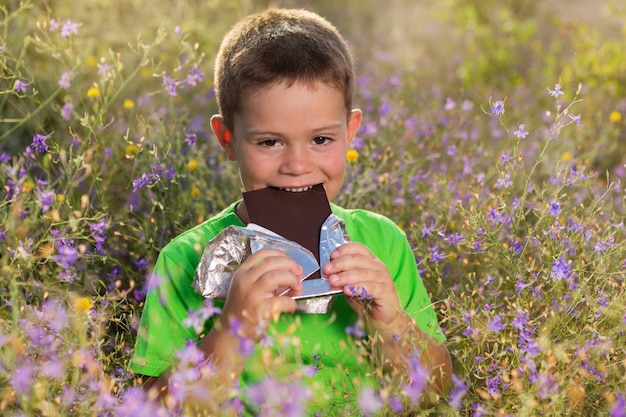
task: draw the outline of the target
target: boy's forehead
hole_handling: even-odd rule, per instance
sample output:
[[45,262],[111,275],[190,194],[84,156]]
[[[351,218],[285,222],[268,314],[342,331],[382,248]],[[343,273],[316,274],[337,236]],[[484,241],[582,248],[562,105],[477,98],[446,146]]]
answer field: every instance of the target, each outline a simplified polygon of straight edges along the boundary
[[[277,83],[271,83],[242,95],[238,106],[233,115],[233,127],[238,127],[247,131],[253,126],[249,126],[251,116],[268,115],[275,119],[280,119],[282,115],[289,117],[289,112],[302,103],[310,113],[300,113],[310,119],[318,115],[328,120],[330,114],[333,121],[325,121],[325,125],[329,126],[335,124],[339,126],[343,125],[348,114],[342,92],[336,86],[320,81],[312,83],[282,81]],[[320,107],[320,97],[324,105]],[[311,100],[307,97],[310,92]]]
[[261,96],[268,94],[273,90],[277,91],[284,90],[282,91],[298,90],[298,93],[306,92],[315,93],[321,89],[329,91],[333,89],[339,99],[343,100],[343,93],[340,87],[321,79],[310,81],[283,79],[273,82],[248,88],[246,91],[242,91],[239,101],[238,112],[247,107],[253,104],[257,104],[257,99]]

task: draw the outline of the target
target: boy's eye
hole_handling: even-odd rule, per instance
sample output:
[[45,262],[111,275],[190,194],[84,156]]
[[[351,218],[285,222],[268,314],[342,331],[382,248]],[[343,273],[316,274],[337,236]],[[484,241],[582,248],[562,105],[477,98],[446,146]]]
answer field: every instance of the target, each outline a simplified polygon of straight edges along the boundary
[[279,143],[280,142],[276,139],[267,139],[260,142],[259,141],[259,145],[266,147],[274,147],[278,145]]
[[321,145],[326,144],[332,141],[332,139],[328,137],[322,136],[318,136],[314,138],[313,137],[313,142],[318,145]]

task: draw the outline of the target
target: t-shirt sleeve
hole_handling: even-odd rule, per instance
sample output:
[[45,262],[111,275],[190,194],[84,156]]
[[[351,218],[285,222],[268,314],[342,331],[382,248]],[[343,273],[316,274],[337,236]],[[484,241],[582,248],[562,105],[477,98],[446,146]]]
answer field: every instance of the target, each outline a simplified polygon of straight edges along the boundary
[[[415,257],[405,234],[396,224],[386,217],[366,211],[355,210],[352,221],[346,223],[347,231],[352,240],[360,242],[367,246],[372,252],[377,257],[386,265],[394,281],[403,308],[415,321],[418,327],[423,331],[441,341],[447,340],[441,329],[434,309],[427,291],[418,272]],[[350,228],[347,223],[351,223]]]
[[146,298],[137,334],[137,339],[131,365],[131,369],[136,373],[149,376],[159,376],[176,362],[176,352],[186,345],[187,340],[197,340],[197,335],[193,328],[189,328],[183,325],[183,320],[189,316],[189,309],[196,310],[204,300],[194,291],[191,284],[195,271],[191,265],[184,261],[184,257],[180,259],[163,251],[158,258],[151,278],[150,289]]

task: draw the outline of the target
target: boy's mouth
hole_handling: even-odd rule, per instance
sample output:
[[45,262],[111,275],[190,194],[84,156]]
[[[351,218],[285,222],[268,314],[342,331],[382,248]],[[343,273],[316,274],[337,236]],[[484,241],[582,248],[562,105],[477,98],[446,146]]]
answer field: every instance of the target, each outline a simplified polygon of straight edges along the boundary
[[298,193],[307,191],[312,188],[314,187],[312,186],[307,186],[305,187],[301,187],[281,188],[278,189],[289,192]]

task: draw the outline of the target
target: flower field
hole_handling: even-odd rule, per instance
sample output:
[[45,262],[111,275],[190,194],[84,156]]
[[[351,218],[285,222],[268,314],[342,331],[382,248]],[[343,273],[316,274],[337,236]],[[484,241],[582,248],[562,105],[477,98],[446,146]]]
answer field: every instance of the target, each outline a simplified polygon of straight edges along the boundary
[[[566,2],[446,0],[427,6],[410,1],[281,1],[272,5],[307,7],[327,17],[345,34],[355,54],[358,75],[355,105],[363,110],[364,121],[348,155],[346,182],[336,202],[348,208],[363,207],[389,216],[407,233],[421,274],[445,333],[454,368],[453,387],[440,403],[422,410],[420,415],[485,416],[626,416],[626,192],[626,7],[618,0]],[[192,415],[182,404],[187,397],[212,398],[204,382],[213,370],[191,346],[181,353],[171,397],[161,404],[146,396],[128,367],[152,267],[161,248],[177,234],[205,220],[241,195],[239,177],[210,133],[209,117],[217,111],[211,83],[213,60],[222,36],[238,18],[269,5],[269,1],[131,1],[7,0],[0,4],[0,351],[0,416],[145,416]],[[316,387],[305,384],[308,368],[288,375],[270,375],[257,385],[227,393],[228,402],[207,404],[206,415],[239,415],[245,410],[264,416],[303,416]],[[339,415],[408,415],[409,388],[381,375],[377,386],[365,386],[352,406]],[[354,340],[362,355],[367,357],[367,340]],[[273,343],[298,344],[287,338]]]

